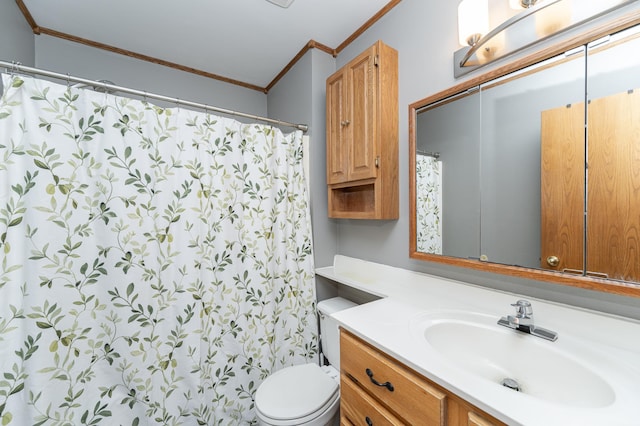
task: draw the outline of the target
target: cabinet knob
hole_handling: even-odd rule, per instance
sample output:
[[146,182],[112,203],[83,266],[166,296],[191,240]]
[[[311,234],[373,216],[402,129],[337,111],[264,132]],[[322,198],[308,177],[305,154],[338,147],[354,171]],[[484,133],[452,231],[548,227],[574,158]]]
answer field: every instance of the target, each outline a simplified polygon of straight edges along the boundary
[[373,426],[373,421],[367,416],[366,418],[365,416],[365,421],[367,425],[368,426]]
[[345,120],[341,121],[341,124],[343,127],[349,125],[350,123],[350,121],[348,120]]

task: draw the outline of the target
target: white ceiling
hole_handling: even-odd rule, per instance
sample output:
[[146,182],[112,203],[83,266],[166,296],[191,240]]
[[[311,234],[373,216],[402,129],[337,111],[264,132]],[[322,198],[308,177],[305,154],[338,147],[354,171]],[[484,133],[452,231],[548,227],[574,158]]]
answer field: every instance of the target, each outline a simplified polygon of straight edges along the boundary
[[282,8],[264,0],[22,0],[38,26],[186,66],[265,88],[311,39],[335,49],[361,26],[387,4],[390,0],[295,0],[289,8]]

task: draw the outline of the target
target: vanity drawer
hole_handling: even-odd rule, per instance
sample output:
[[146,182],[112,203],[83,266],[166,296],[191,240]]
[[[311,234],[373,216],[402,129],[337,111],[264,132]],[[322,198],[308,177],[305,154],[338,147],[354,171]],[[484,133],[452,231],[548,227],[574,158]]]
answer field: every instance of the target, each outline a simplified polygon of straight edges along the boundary
[[476,413],[469,411],[468,414],[468,426],[496,426],[499,424],[482,417]]
[[340,426],[354,426],[347,417],[343,414],[341,414],[340,419]]
[[[356,382],[365,390],[396,415],[400,415],[408,424],[415,425],[421,424],[436,425],[445,425],[445,414],[446,394],[435,388],[422,378],[414,373],[406,367],[398,363],[342,329],[340,342],[341,364],[342,373]],[[390,387],[375,385],[374,380],[381,384],[389,383]]]
[[375,426],[400,425],[404,423],[398,419],[378,402],[358,387],[359,386],[348,377],[342,374],[341,379],[341,415],[348,421],[343,424],[351,424],[355,426]]

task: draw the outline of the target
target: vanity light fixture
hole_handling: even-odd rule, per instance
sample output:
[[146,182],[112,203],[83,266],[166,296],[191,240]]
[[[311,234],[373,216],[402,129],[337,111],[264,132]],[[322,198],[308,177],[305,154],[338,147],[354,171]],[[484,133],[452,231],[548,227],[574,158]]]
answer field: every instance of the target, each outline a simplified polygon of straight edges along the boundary
[[509,0],[509,4],[512,9],[516,9],[516,10],[529,8],[535,5],[538,1],[539,0]]
[[461,0],[458,9],[459,42],[463,47],[454,53],[454,76],[458,78],[478,68],[497,60],[524,50],[568,30],[587,23],[625,6],[639,2],[640,0],[585,0],[581,1],[571,0],[508,0],[509,7],[521,10],[488,32],[488,0]]

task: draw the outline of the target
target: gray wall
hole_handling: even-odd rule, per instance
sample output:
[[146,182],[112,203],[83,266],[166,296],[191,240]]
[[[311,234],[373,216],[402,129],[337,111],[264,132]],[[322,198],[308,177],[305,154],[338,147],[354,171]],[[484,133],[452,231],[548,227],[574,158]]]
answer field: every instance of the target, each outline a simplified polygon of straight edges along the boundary
[[[40,35],[35,38],[36,67],[52,71],[96,80],[107,79],[118,85],[172,97],[180,98],[237,111],[264,116],[267,112],[267,99],[264,93],[159,65],[45,35]],[[150,102],[163,106],[169,106],[153,100]]]
[[[27,66],[33,66],[35,62],[35,57],[34,34],[14,1],[0,1],[0,60],[11,62],[18,62]],[[0,80],[0,92],[2,89],[2,83]]]
[[0,60],[19,62],[27,66],[33,66],[35,62],[34,39],[34,35],[15,2],[15,1],[6,0],[0,2]]

